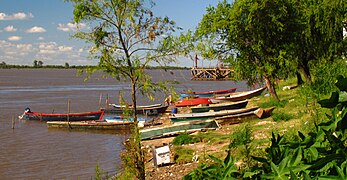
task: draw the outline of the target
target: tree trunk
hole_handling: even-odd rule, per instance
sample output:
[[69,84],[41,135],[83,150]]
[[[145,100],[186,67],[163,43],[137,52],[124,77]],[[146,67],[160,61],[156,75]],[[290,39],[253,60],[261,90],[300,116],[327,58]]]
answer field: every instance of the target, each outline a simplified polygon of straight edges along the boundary
[[303,60],[303,62],[299,65],[301,66],[299,66],[305,78],[305,81],[309,84],[313,83],[312,82],[311,76],[308,64],[308,61],[307,60]]
[[268,90],[273,98],[274,98],[278,101],[280,101],[278,97],[277,93],[274,87],[274,84],[269,77],[264,77],[266,84]]
[[144,154],[141,148],[141,143],[140,134],[138,126],[138,123],[136,109],[137,104],[136,101],[136,85],[135,81],[132,81],[132,102],[134,109],[133,107],[134,123],[134,139],[133,139],[135,147],[135,160],[136,158],[135,166],[137,170],[138,178],[141,180],[145,180],[145,171],[144,158]]
[[303,84],[304,82],[302,78],[300,73],[298,71],[296,72],[297,80],[297,86],[299,86]]

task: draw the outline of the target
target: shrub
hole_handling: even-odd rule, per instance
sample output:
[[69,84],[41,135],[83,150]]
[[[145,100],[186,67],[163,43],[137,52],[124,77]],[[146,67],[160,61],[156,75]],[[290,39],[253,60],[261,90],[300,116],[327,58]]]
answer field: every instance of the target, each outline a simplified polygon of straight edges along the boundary
[[181,134],[180,134],[176,137],[174,139],[172,143],[174,145],[178,145],[189,144],[194,143],[193,137],[187,133],[186,132]]
[[289,114],[281,112],[276,112],[278,113],[273,113],[272,116],[273,120],[277,122],[280,121],[287,121],[293,118],[293,116]]

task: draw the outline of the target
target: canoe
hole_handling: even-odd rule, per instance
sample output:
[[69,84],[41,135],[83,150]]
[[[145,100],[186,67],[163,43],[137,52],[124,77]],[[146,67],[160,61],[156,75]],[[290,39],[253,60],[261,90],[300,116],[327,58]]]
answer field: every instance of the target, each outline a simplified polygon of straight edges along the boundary
[[240,119],[243,118],[253,116],[257,117],[260,119],[266,118],[270,116],[271,116],[272,111],[276,108],[274,107],[270,107],[272,108],[258,108],[258,109],[247,112],[236,114],[219,117],[215,118],[215,120],[221,123],[225,122],[229,122],[236,123],[240,122]]
[[[168,106],[169,105],[156,104],[152,104],[154,105],[141,106],[137,106],[136,110],[137,114],[150,115],[157,115],[161,113],[163,113],[167,110]],[[127,109],[131,110],[129,109],[133,108],[130,106],[126,106],[115,104],[109,104],[112,105],[112,108],[109,108],[105,109],[105,112],[110,113],[116,113],[120,114]]]
[[60,114],[58,113],[51,113],[33,112],[29,109],[31,108],[26,108],[24,114],[18,117],[21,119],[30,120],[50,121],[86,121],[101,120],[104,114],[104,111],[89,112],[75,113]]
[[[117,123],[124,122],[133,122],[134,120],[135,119],[131,117],[127,118],[126,118],[122,116],[114,116],[110,117],[106,117],[105,120],[107,122],[119,122]],[[138,117],[138,127],[144,127],[147,120],[149,121],[150,119],[142,117]]]
[[224,94],[231,93],[236,91],[236,88],[229,88],[231,89],[221,90],[216,90],[201,92],[194,92],[196,91],[188,92],[180,92],[180,96],[181,98],[188,97],[211,97],[217,94]]
[[248,108],[237,109],[231,110],[226,110],[214,112],[193,113],[179,114],[173,114],[170,116],[169,117],[172,122],[188,121],[201,120],[211,119],[213,118],[225,116],[230,115],[243,113],[253,111],[259,108],[260,107],[250,107]]
[[197,131],[218,129],[220,127],[218,123],[216,121],[212,120],[207,120],[209,121],[199,121],[195,122],[175,123],[174,124],[169,126],[159,127],[144,129],[140,130],[140,132],[141,140],[154,139],[158,138],[167,137],[179,134],[184,132],[188,133],[192,133]]
[[247,105],[248,104],[248,100],[242,100],[244,101],[230,102],[220,103],[214,104],[210,104],[206,105],[198,106],[191,107],[191,109],[192,113],[196,113],[212,111],[216,111],[227,110],[236,109],[245,108]]
[[231,93],[226,95],[214,97],[215,98],[210,98],[210,101],[213,103],[228,102],[232,102],[244,100],[249,99],[253,97],[258,96],[266,89],[266,87],[262,87],[262,88],[255,89],[255,90],[240,92]]
[[48,128],[64,128],[75,129],[94,130],[113,130],[126,131],[130,131],[132,128],[134,124],[133,122],[115,122],[95,121],[77,121],[73,122],[61,121],[48,121],[47,124]]
[[211,102],[209,98],[194,98],[190,99],[185,99],[175,102],[175,106],[178,107],[194,106],[198,105],[211,104]]

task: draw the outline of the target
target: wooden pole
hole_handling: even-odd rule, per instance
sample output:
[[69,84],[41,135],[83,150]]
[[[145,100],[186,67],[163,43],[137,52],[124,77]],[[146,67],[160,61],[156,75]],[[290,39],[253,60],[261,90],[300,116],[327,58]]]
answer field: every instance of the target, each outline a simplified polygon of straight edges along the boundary
[[102,97],[102,93],[100,93],[99,102],[99,110],[101,107],[101,103]]
[[69,116],[70,110],[70,99],[68,99],[68,106],[67,119],[68,124],[70,129],[71,129]]
[[15,127],[15,119],[13,114],[12,119],[12,129],[16,128]]

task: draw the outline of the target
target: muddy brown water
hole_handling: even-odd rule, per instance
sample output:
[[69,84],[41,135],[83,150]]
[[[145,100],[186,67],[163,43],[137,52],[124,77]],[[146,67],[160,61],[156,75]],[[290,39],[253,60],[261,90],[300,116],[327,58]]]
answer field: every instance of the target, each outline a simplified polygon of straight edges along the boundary
[[[95,169],[98,164],[102,170],[110,175],[116,174],[121,168],[120,152],[124,149],[122,142],[127,139],[129,133],[93,131],[76,131],[56,129],[48,129],[45,122],[19,120],[18,116],[22,114],[25,108],[29,107],[32,111],[64,113],[68,112],[68,101],[70,101],[70,112],[77,112],[96,111],[100,106],[104,106],[107,96],[111,103],[118,103],[120,92],[123,92],[125,97],[130,100],[130,83],[121,82],[109,77],[105,79],[100,73],[92,76],[89,80],[85,81],[85,76],[77,76],[77,71],[72,69],[64,70],[60,69],[0,69],[0,179],[90,179],[95,177]],[[152,70],[148,72],[152,75],[154,81],[161,81],[166,80],[180,82],[174,86],[177,92],[190,89],[197,91],[201,91],[227,89],[231,87],[237,87],[237,91],[247,90],[249,89],[244,82],[224,81],[190,81],[190,70]],[[138,105],[162,103],[166,94],[158,93],[156,99],[152,102],[139,94]],[[14,119],[14,129],[12,129],[12,119]],[[106,114],[107,117],[113,114]]]

